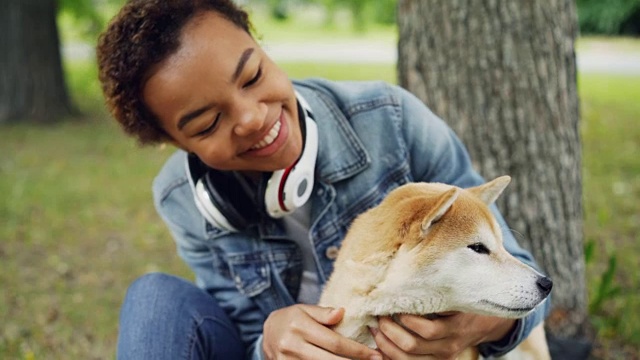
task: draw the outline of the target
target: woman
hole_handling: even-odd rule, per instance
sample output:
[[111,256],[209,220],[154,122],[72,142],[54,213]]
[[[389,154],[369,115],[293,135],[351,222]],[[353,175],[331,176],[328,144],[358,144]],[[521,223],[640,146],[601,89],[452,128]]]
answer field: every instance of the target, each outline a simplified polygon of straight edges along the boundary
[[[315,306],[322,284],[328,279],[337,252],[350,222],[360,213],[378,203],[393,188],[411,181],[441,182],[467,187],[484,182],[472,168],[466,151],[450,129],[409,92],[380,82],[340,83],[317,79],[291,82],[252,38],[247,14],[228,0],[133,0],[124,6],[101,37],[97,51],[102,85],[109,108],[126,132],[145,144],[170,143],[179,148],[160,172],[153,185],[156,208],[175,238],[179,254],[196,274],[196,285],[161,273],[143,276],[130,287],[121,312],[118,356],[122,358],[172,358],[261,359],[303,358],[314,359],[375,358],[411,359],[452,358],[466,347],[478,345],[484,355],[499,355],[515,347],[544,317],[548,304],[519,321],[459,313],[431,319],[406,315],[380,319],[378,329],[372,329],[379,349],[373,350],[338,335],[328,327],[340,321],[344,311]],[[509,231],[504,232],[506,250],[532,265],[531,255],[519,247]],[[508,229],[495,209],[503,229]]]

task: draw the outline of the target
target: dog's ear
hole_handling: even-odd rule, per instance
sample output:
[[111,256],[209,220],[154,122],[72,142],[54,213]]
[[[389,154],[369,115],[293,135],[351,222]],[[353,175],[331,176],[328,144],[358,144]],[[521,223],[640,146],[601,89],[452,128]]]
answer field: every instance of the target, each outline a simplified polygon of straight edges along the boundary
[[482,185],[467,189],[469,191],[481,199],[485,204],[490,205],[497,199],[506,187],[510,182],[511,180],[510,176],[502,176],[493,180]]
[[425,217],[422,222],[421,227],[423,235],[427,233],[431,225],[436,222],[449,210],[460,193],[461,189],[453,186],[450,190],[448,190],[438,197],[435,205],[429,212]]

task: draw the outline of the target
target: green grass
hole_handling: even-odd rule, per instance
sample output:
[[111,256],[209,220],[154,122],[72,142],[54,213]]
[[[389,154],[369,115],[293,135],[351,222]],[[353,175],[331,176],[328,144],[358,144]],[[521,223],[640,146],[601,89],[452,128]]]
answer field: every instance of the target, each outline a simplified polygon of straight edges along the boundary
[[593,309],[592,318],[602,338],[616,340],[611,343],[603,341],[604,353],[622,345],[617,341],[627,344],[635,344],[635,355],[640,356],[640,285],[640,275],[637,270],[640,253],[640,133],[639,121],[640,117],[640,77],[593,75],[582,75],[579,80],[582,105],[582,124],[585,224],[585,240],[594,244],[597,250],[586,268],[591,300],[597,297],[600,283],[606,271],[609,258],[613,257],[618,265],[613,281],[613,287],[619,287],[619,292],[611,296],[600,307]]
[[79,121],[70,121],[50,127],[15,126],[2,128],[0,172],[0,191],[4,198],[0,206],[0,238],[6,240],[0,243],[1,282],[3,290],[0,296],[0,358],[23,357],[32,352],[38,358],[105,358],[114,350],[117,313],[125,289],[136,276],[154,269],[185,274],[186,270],[176,257],[169,236],[153,211],[149,188],[153,173],[157,171],[170,151],[155,149],[138,149],[132,142],[128,141],[103,116]]

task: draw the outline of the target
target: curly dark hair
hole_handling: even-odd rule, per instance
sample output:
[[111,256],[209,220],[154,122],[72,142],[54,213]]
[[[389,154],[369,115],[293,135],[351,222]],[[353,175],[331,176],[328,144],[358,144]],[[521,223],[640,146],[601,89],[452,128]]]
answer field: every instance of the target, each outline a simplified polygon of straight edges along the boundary
[[142,98],[142,90],[145,83],[151,75],[152,67],[161,62],[177,51],[180,45],[180,35],[183,28],[189,21],[204,11],[214,11],[251,35],[252,28],[247,13],[230,0],[129,0],[109,24],[106,30],[100,35],[96,51],[100,79],[107,106],[111,113],[127,133],[136,138],[140,144],[155,144],[171,140],[170,136],[162,129],[156,116],[148,109]]

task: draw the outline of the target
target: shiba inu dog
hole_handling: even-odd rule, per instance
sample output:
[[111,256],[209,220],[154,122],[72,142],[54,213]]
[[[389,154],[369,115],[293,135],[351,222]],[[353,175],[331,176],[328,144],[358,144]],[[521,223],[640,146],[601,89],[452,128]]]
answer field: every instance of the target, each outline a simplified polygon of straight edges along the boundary
[[[489,208],[510,182],[510,177],[503,176],[480,186],[466,189],[438,183],[413,183],[404,185],[392,191],[380,204],[357,217],[352,224],[343,242],[334,266],[334,270],[322,294],[319,305],[345,308],[344,319],[333,328],[342,335],[372,347],[375,343],[368,327],[377,327],[376,317],[402,313],[424,315],[453,311],[468,312],[510,318],[524,317],[547,298],[552,286],[551,280],[509,254],[503,247],[501,230]],[[522,344],[507,355],[509,359],[550,359],[543,328],[540,324]],[[477,349],[471,347],[458,358],[478,359]]]

